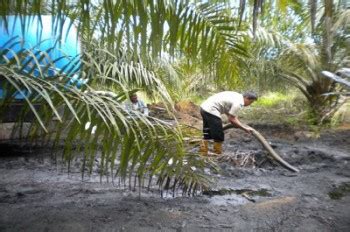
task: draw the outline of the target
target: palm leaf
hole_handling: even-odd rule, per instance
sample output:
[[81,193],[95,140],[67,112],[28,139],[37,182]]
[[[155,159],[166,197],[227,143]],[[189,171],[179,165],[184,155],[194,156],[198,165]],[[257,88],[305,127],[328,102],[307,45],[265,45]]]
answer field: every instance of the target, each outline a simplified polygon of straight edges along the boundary
[[[14,90],[21,91],[25,88],[31,95],[25,98],[37,120],[32,123],[32,129],[28,135],[33,139],[44,138],[46,133],[50,133],[51,143],[55,146],[59,145],[59,140],[64,139],[63,157],[67,160],[69,169],[71,168],[71,161],[81,152],[83,156],[83,173],[86,167],[92,173],[96,158],[100,159],[101,175],[106,174],[109,166],[123,181],[128,177],[130,182],[134,173],[152,176],[157,175],[170,175],[171,170],[167,168],[167,163],[172,156],[181,161],[184,157],[181,133],[159,119],[147,118],[137,113],[131,115],[125,111],[122,103],[124,91],[132,87],[137,87],[156,92],[165,99],[170,99],[166,91],[153,72],[147,69],[140,63],[129,63],[126,55],[124,60],[119,60],[110,53],[102,49],[98,51],[99,56],[91,56],[86,52],[83,57],[87,57],[90,65],[81,71],[87,76],[95,75],[91,85],[85,85],[83,89],[78,89],[72,85],[67,85],[66,80],[60,76],[48,77],[41,71],[38,77],[34,77],[34,72],[37,68],[47,69],[54,64],[48,63],[43,68],[40,62],[41,53],[35,54],[28,49],[15,54],[11,59],[18,62],[11,62],[7,59],[1,61],[0,73]],[[34,67],[24,72],[24,66],[30,64],[26,60],[25,53],[32,54]],[[55,131],[48,130],[52,115],[57,116],[63,123],[56,122]],[[178,182],[178,186],[184,186],[192,191],[193,179],[190,183],[186,181]],[[44,104],[43,108],[39,111],[32,107],[33,102]],[[104,83],[104,91],[94,90],[99,83]],[[118,89],[122,92],[115,94],[105,94]],[[101,63],[101,57],[110,62]],[[102,148],[101,156],[96,152]],[[86,129],[86,123],[93,125]],[[142,155],[145,149],[147,156]],[[9,100],[14,95],[8,95]],[[113,85],[106,85],[107,81]],[[57,109],[59,105],[64,109]],[[93,126],[98,129],[93,131]],[[202,182],[196,185],[201,186]]]

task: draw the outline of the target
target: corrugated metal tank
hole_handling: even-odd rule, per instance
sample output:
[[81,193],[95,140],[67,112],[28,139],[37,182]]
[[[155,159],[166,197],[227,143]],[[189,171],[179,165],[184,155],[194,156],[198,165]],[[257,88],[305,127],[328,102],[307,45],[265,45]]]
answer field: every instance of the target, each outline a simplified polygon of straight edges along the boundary
[[[47,53],[48,56],[39,61],[41,67],[49,63],[52,64],[48,70],[42,75],[45,77],[49,77],[61,72],[68,76],[70,79],[70,84],[81,85],[82,81],[79,78],[81,66],[80,58],[81,48],[80,42],[75,25],[74,25],[68,17],[58,20],[54,17],[49,15],[45,15],[41,16],[8,16],[5,18],[0,18],[0,53],[9,59],[13,57],[13,52],[17,53],[23,49],[31,50],[37,58],[41,55],[40,51]],[[32,59],[32,64],[27,65],[24,71],[29,71],[36,61]],[[39,76],[39,72],[37,68],[33,72],[34,76]],[[0,99],[4,93],[0,84]],[[16,94],[16,99],[22,99],[21,94]],[[30,60],[30,56],[26,59]]]

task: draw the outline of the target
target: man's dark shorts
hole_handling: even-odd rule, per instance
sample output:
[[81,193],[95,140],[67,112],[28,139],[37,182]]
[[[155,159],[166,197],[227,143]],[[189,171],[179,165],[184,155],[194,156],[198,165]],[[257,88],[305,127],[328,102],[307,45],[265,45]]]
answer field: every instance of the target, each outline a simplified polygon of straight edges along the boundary
[[205,140],[209,140],[213,139],[216,142],[223,142],[224,140],[224,134],[222,122],[221,118],[218,117],[205,111],[201,108],[200,111],[203,121],[203,137]]

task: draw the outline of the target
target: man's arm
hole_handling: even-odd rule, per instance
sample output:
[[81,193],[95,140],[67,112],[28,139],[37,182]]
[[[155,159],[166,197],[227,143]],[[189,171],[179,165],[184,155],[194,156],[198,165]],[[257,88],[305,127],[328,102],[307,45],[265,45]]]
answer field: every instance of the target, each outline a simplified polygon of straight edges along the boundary
[[250,127],[246,125],[244,125],[239,121],[237,116],[235,116],[228,114],[228,119],[231,123],[237,127],[242,129],[248,133],[251,133],[253,129]]

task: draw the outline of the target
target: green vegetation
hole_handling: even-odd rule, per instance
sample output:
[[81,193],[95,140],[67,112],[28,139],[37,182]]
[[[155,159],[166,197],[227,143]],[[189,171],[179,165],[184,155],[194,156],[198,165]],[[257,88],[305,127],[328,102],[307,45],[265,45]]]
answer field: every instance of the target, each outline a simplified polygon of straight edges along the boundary
[[339,109],[334,115],[332,118],[331,123],[331,125],[335,127],[341,125],[339,124],[345,123],[349,124],[350,122],[350,102],[349,102],[347,103],[346,103],[342,106]]
[[296,94],[294,93],[283,94],[278,92],[270,92],[266,94],[259,98],[257,102],[253,103],[258,107],[266,107],[268,108],[279,107],[281,106],[287,108],[294,105],[294,103],[296,99]]
[[280,124],[289,125],[295,127],[303,126],[308,125],[307,110],[307,104],[305,100],[298,92],[294,91],[294,92],[285,93],[277,92],[270,92],[265,94],[258,99],[259,100],[249,107],[244,109],[241,113],[241,117],[246,121],[250,123],[261,124]]

